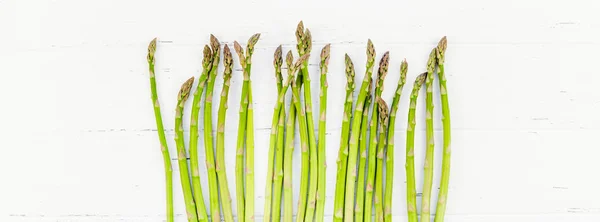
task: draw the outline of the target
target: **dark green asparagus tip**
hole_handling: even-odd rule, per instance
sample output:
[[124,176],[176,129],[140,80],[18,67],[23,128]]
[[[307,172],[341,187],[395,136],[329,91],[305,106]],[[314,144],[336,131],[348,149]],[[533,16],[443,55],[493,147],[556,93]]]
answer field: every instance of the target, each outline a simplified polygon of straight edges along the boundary
[[445,59],[445,53],[447,46],[447,39],[445,35],[439,42],[437,48],[437,56],[438,64],[443,64]]
[[282,55],[282,47],[280,44],[276,49],[274,53],[274,58],[273,65],[276,67],[281,68],[283,62]]
[[215,54],[219,52],[220,47],[220,43],[218,39],[212,34],[210,36],[210,41],[211,47],[213,51]]
[[232,55],[228,45],[225,44],[224,49],[224,68],[225,66],[224,74],[224,78],[232,73],[232,68],[233,64]]
[[205,45],[203,52],[204,57],[203,58],[203,65],[206,69],[206,67],[210,66],[211,62],[212,62],[213,56],[212,51],[208,45]]
[[[427,71],[432,74],[435,68],[437,52],[437,48],[433,48],[429,56],[429,58],[427,64]],[[432,78],[431,76],[430,78]]]
[[367,62],[370,64],[374,63],[375,54],[376,54],[373,43],[372,43],[371,39],[368,39],[367,48]]
[[406,80],[406,78],[408,66],[406,59],[404,59],[401,64],[400,80],[400,84],[405,84]]
[[288,52],[286,56],[286,62],[288,69],[292,69],[293,63],[293,59],[294,59],[292,51],[291,50],[289,51]]
[[157,38],[154,38],[149,44],[148,48],[148,52],[147,59],[149,63],[154,63],[154,55],[156,50],[156,46]]
[[190,91],[192,87],[194,81],[194,77],[192,77],[190,78],[184,82],[178,94],[178,100],[181,102],[185,101],[189,97]]
[[379,65],[378,76],[378,81],[377,83],[379,88],[383,87],[383,82],[386,76],[388,71],[389,61],[389,51],[386,51],[380,61]]

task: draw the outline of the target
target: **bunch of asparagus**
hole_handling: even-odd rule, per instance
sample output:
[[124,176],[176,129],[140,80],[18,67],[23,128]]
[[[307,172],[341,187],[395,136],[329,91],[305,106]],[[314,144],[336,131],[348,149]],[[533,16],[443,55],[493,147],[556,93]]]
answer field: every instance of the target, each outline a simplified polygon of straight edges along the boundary
[[[282,86],[281,66],[282,62],[282,50],[280,45],[276,50],[274,56],[274,63],[278,94],[277,103],[273,113],[269,152],[269,162],[265,192],[264,221],[280,221],[281,206],[281,191],[284,190],[284,221],[292,221],[292,209],[291,173],[294,131],[294,120],[298,119],[301,141],[302,163],[300,192],[296,221],[323,221],[324,213],[325,183],[326,179],[325,170],[325,143],[327,92],[328,83],[326,77],[330,51],[330,45],[326,45],[321,51],[320,74],[320,101],[318,143],[314,132],[314,128],[310,82],[310,76],[308,70],[308,59],[312,45],[312,37],[310,31],[304,27],[301,21],[297,27],[296,36],[298,41],[297,48],[300,57],[294,64],[292,51],[288,52],[286,58],[288,69],[288,81]],[[285,109],[283,108],[285,95],[290,84],[292,88],[292,99],[290,103],[287,127],[284,132]],[[304,104],[301,104],[300,90],[304,84]],[[286,147],[284,151],[283,145],[284,133]],[[285,186],[282,188],[282,176]]]
[[[325,187],[326,181],[325,144],[327,97],[327,79],[330,45],[324,45],[320,55],[320,89],[318,135],[315,131],[308,60],[312,46],[311,32],[300,21],[296,30],[298,59],[294,61],[292,50],[286,54],[287,76],[285,82],[282,75],[283,59],[281,46],[276,48],[273,61],[277,90],[277,98],[272,118],[265,194],[264,221],[280,221],[283,201],[283,220],[289,222],[293,221],[292,160],[294,145],[295,123],[299,125],[301,153],[301,180],[296,218],[298,222],[324,220]],[[408,68],[406,60],[401,63],[399,78],[391,106],[386,103],[382,96],[390,58],[389,52],[384,53],[380,61],[376,78],[372,78],[376,56],[374,44],[369,40],[367,44],[367,58],[365,74],[354,107],[355,72],[353,63],[347,53],[345,57],[347,83],[338,160],[333,221],[371,221],[374,217],[376,221],[391,222],[394,160],[394,139],[396,115]],[[233,61],[231,51],[226,44],[223,49],[224,80],[218,112],[216,147],[213,143],[212,127],[212,103],[214,87],[220,60],[221,46],[216,36],[210,35],[210,46],[204,46],[203,69],[194,92],[190,123],[189,162],[184,140],[183,121],[185,103],[191,93],[194,77],[189,78],[181,87],[177,97],[175,124],[175,139],[180,177],[188,221],[234,221],[230,195],[224,161],[225,121]],[[414,160],[414,147],[416,108],[418,95],[422,84],[426,85],[426,148],[421,221],[427,222],[431,221],[430,201],[432,192],[434,143],[433,136],[433,90],[434,74],[437,70],[442,108],[443,134],[443,152],[441,181],[435,222],[443,222],[448,190],[451,152],[450,145],[450,123],[444,61],[447,42],[444,36],[430,54],[426,72],[418,76],[414,83],[409,104],[406,147],[407,209],[409,222],[418,222]],[[251,59],[260,34],[254,34],[248,41],[245,51],[237,41],[233,44],[243,71],[242,93],[240,103],[236,157],[236,192],[238,221],[254,221],[255,216],[254,165],[254,127],[251,72]],[[171,161],[162,120],[155,77],[155,57],[157,40],[153,39],[148,47],[148,59],[152,100],[165,170],[166,183],[167,221],[174,222]],[[208,212],[203,199],[198,160],[198,125],[200,108],[204,105],[204,143],[209,189],[209,207]],[[289,87],[292,91],[286,119],[286,97]]]
[[416,79],[411,96],[407,133],[406,157],[407,161],[406,167],[407,183],[407,210],[409,218],[409,222],[417,222],[415,177],[414,160],[414,141],[415,113],[417,98],[421,86],[425,81],[426,89],[426,152],[424,170],[424,177],[422,201],[421,212],[421,221],[426,222],[430,222],[431,218],[430,201],[432,192],[433,176],[434,147],[433,128],[433,91],[434,73],[437,66],[437,70],[439,81],[439,88],[442,108],[443,136],[443,150],[442,169],[440,187],[434,222],[444,222],[449,181],[451,150],[450,146],[451,138],[451,130],[449,108],[445,75],[444,70],[444,65],[445,51],[448,43],[445,36],[439,42],[437,47],[432,50],[429,57],[427,65],[427,72],[423,73]]

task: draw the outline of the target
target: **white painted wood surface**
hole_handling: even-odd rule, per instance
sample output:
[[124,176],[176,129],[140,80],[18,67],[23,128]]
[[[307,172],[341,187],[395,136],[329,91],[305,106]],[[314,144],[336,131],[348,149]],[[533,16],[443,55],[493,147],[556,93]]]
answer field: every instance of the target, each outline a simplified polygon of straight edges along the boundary
[[[398,78],[400,60],[406,58],[409,63],[408,86],[424,68],[428,53],[442,36],[448,35],[447,69],[453,128],[453,162],[447,222],[600,221],[599,139],[600,125],[600,74],[595,66],[600,53],[600,4],[593,0],[555,1],[480,1],[470,0],[434,2],[430,1],[353,3],[338,1],[327,3],[258,2],[144,1],[80,1],[76,0],[32,1],[2,0],[0,4],[0,100],[4,105],[0,112],[2,146],[0,158],[0,221],[162,221],[164,217],[164,185],[163,168],[151,105],[145,54],[147,42],[158,36],[157,79],[172,156],[175,157],[172,127],[176,92],[181,83],[190,76],[198,76],[201,68],[201,50],[211,32],[230,47],[234,39],[243,43],[255,32],[262,33],[253,58],[253,77],[255,94],[257,216],[262,214],[268,137],[275,92],[272,59],[274,48],[281,43],[286,51],[295,49],[294,27],[301,19],[314,35],[313,52],[318,52],[325,43],[332,43],[328,108],[327,145],[328,173],[326,219],[331,220],[335,172],[345,83],[343,56],[347,52],[356,63],[358,83],[363,78],[366,40],[372,38],[379,56],[389,49],[391,53],[390,73],[385,84],[384,99],[390,101]],[[394,197],[394,221],[405,221],[404,144],[409,87],[405,87],[397,120],[397,155]],[[236,62],[227,120],[227,173],[234,193],[234,145],[242,75]],[[441,125],[439,103],[436,107],[436,173],[440,172]],[[174,180],[177,221],[184,221],[184,210],[179,181]],[[318,80],[317,55],[310,58],[312,79]],[[423,114],[418,123],[418,145],[424,145]],[[299,155],[295,154],[294,172],[299,175]],[[417,154],[417,166],[422,166],[423,150]],[[223,81],[220,77],[215,87],[219,92]],[[318,102],[318,90],[312,92]],[[312,86],[317,89],[318,81],[313,81]]]

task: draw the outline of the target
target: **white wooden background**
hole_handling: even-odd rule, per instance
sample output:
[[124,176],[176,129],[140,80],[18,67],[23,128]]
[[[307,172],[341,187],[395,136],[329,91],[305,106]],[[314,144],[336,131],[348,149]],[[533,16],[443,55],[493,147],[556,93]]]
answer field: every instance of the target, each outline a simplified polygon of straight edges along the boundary
[[[394,197],[395,221],[405,221],[404,149],[408,94],[415,76],[424,70],[428,53],[442,36],[448,35],[447,69],[453,128],[453,160],[447,222],[600,221],[600,180],[598,176],[600,148],[600,92],[598,67],[600,44],[600,2],[592,0],[553,1],[532,0],[486,1],[469,0],[434,2],[429,1],[352,3],[346,1],[320,2],[230,2],[113,0],[97,1],[63,0],[0,0],[0,102],[0,133],[2,140],[0,163],[0,221],[162,221],[164,217],[164,185],[163,168],[151,105],[146,60],[146,46],[152,38],[159,37],[157,57],[157,79],[171,151],[174,158],[173,123],[175,97],[181,82],[200,73],[202,49],[211,32],[230,47],[235,39],[244,44],[253,33],[262,33],[253,58],[253,76],[255,94],[257,216],[262,212],[269,128],[275,92],[272,59],[273,50],[281,43],[286,50],[295,49],[295,26],[301,19],[314,35],[313,52],[317,53],[324,44],[332,43],[329,81],[327,152],[328,171],[326,219],[331,220],[335,170],[340,131],[345,81],[343,55],[347,52],[355,62],[358,82],[363,79],[366,40],[372,38],[379,56],[389,49],[391,62],[383,97],[390,102],[398,77],[400,61],[405,57],[409,63],[409,74],[397,120],[397,158]],[[227,167],[232,193],[234,189],[234,144],[242,76],[236,59],[227,123]],[[184,221],[184,210],[179,181],[174,180],[177,221]],[[310,58],[314,99],[318,94],[318,56]],[[439,103],[436,107],[436,143],[441,144]],[[420,113],[418,145],[423,145],[424,115]],[[437,146],[437,174],[440,169],[441,146]],[[294,172],[299,174],[299,155],[295,154]],[[219,92],[223,81],[220,77],[215,87]]]

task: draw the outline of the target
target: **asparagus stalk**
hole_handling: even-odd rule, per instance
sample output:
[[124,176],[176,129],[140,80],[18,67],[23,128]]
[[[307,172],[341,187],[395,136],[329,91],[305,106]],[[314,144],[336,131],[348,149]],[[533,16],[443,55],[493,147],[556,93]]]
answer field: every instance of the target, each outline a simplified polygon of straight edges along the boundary
[[219,107],[217,131],[216,169],[221,197],[221,201],[223,212],[225,222],[234,222],[231,203],[231,198],[226,173],[224,150],[225,136],[224,138],[226,114],[230,83],[233,65],[232,55],[228,46],[225,44],[223,57],[224,67],[223,78],[224,80]]
[[418,222],[417,214],[416,191],[415,179],[414,156],[414,143],[415,131],[416,119],[415,117],[417,102],[419,91],[425,80],[427,73],[423,73],[417,77],[414,83],[411,95],[410,102],[408,117],[407,131],[406,148],[406,164],[407,190],[407,206],[408,222]]
[[[252,150],[248,147],[249,152],[253,152],[253,138],[247,138],[247,126],[248,117],[253,118],[248,113],[249,104],[252,102],[249,93],[251,91],[250,84],[251,56],[254,50],[254,46],[257,42],[260,36],[258,33],[250,37],[247,44],[246,52],[247,56],[244,55],[244,51],[241,45],[236,41],[234,41],[234,49],[238,55],[240,64],[243,69],[244,77],[244,81],[242,87],[242,94],[240,100],[240,115],[238,127],[238,135],[236,155],[236,189],[238,217],[240,221],[254,218],[253,172],[250,176],[251,178],[244,179],[246,173],[253,170],[253,160],[249,164],[247,159],[247,166],[244,166],[244,145],[251,145]],[[251,200],[246,203],[248,196],[252,196]],[[246,181],[246,193],[244,187],[244,181]],[[247,212],[253,212],[249,216]],[[246,139],[251,141],[246,143]],[[252,184],[252,186],[247,185]],[[249,207],[252,209],[247,209]]]
[[384,152],[386,145],[386,138],[387,134],[386,130],[388,126],[388,107],[384,100],[380,96],[377,101],[378,105],[379,113],[379,140],[377,150],[376,180],[375,185],[375,194],[374,201],[376,212],[375,216],[376,220],[380,222],[384,221],[383,204],[383,179],[384,157]]
[[188,220],[192,222],[198,222],[198,216],[195,205],[191,187],[189,179],[189,175],[186,152],[184,142],[182,121],[183,115],[183,110],[185,102],[189,96],[190,91],[195,77],[191,77],[191,78],[184,82],[179,92],[178,97],[176,110],[175,125],[175,132],[176,130],[175,138],[178,154],[178,162],[180,170],[180,176]]
[[433,90],[434,72],[436,56],[436,49],[434,48],[430,54],[427,66],[426,91],[426,137],[427,145],[424,169],[424,179],[422,195],[421,218],[421,222],[430,222],[430,202],[433,179],[434,144],[433,125]]
[[217,177],[215,167],[215,158],[213,145],[212,126],[212,103],[215,80],[217,76],[218,65],[220,58],[220,44],[217,38],[212,34],[210,38],[213,55],[213,59],[211,65],[212,66],[209,75],[205,97],[204,114],[204,132],[205,148],[206,164],[208,176],[210,199],[210,206],[211,218],[213,222],[221,222],[220,215],[219,194]]
[[359,144],[359,154],[360,152],[358,171],[358,177],[356,197],[355,218],[354,216],[356,222],[362,222],[364,217],[365,183],[366,173],[367,147],[367,134],[369,118],[369,110],[371,102],[373,96],[371,91],[372,83],[370,87],[367,93],[368,93],[365,101],[364,110],[361,123],[360,135]]
[[158,99],[158,95],[157,91],[155,75],[155,59],[156,43],[157,39],[155,37],[150,43],[148,47],[148,53],[147,58],[149,66],[150,81],[151,91],[151,95],[155,117],[157,126],[157,130],[159,139],[161,146],[161,152],[163,156],[163,160],[165,171],[166,205],[166,218],[167,222],[174,222],[173,197],[173,188],[172,186],[173,182],[172,169],[170,155],[168,149],[164,128],[162,120],[162,116]]
[[[273,185],[275,177],[274,170],[274,164],[276,152],[276,146],[278,134],[278,126],[280,118],[281,113],[279,110],[275,109],[273,113],[273,118],[271,128],[270,143],[268,156],[268,160],[267,179],[265,189],[264,217],[264,221],[271,221],[272,199]],[[282,52],[281,44],[275,51],[274,56],[274,64],[276,80],[277,84],[277,95],[281,93],[282,82],[281,78]]]
[[446,79],[444,69],[445,52],[447,47],[447,41],[445,36],[440,41],[437,47],[436,62],[437,60],[440,92],[442,111],[443,133],[443,149],[442,170],[439,195],[436,210],[435,222],[443,222],[446,210],[446,204],[448,192],[451,158],[451,128],[450,113],[447,92]]
[[367,59],[366,70],[360,90],[355,111],[354,112],[354,116],[359,118],[353,118],[349,147],[348,162],[348,168],[346,173],[345,212],[344,220],[353,221],[354,205],[355,185],[357,173],[356,165],[358,152],[358,142],[360,130],[361,118],[364,107],[364,102],[368,90],[372,80],[371,76],[373,71],[375,52],[374,46],[369,38],[367,49]]
[[365,215],[364,221],[369,222],[372,218],[372,210],[374,198],[373,197],[373,192],[376,187],[375,184],[377,169],[379,165],[376,164],[377,159],[377,144],[381,141],[378,141],[377,134],[378,129],[376,128],[380,125],[378,117],[380,109],[378,108],[379,104],[377,101],[380,98],[383,91],[383,84],[387,73],[389,61],[389,52],[385,52],[380,61],[379,67],[374,96],[374,102],[372,114],[370,138],[371,143],[369,147],[368,162],[368,172],[366,184],[367,184],[365,199],[364,209]]
[[317,200],[315,217],[317,222],[322,222],[324,218],[324,209],[326,194],[326,123],[327,95],[328,82],[327,79],[328,66],[330,53],[330,44],[328,44],[321,50],[321,64],[320,62],[321,75],[320,84],[321,82],[320,97],[319,120],[318,143],[318,166],[319,166],[316,202]]
[[401,65],[401,69],[400,76],[391,107],[388,131],[388,137],[386,157],[386,179],[384,193],[384,222],[392,222],[392,202],[394,170],[394,145],[395,121],[402,90],[406,80],[406,76],[408,65],[405,59]]
[[277,136],[276,151],[275,176],[273,187],[273,197],[272,222],[279,222],[281,214],[281,205],[282,193],[283,173],[284,143],[285,117],[285,109],[282,105],[279,116]]
[[206,82],[209,78],[209,74],[212,67],[213,53],[209,46],[205,45],[203,53],[204,53],[203,64],[203,71],[201,75],[194,95],[191,114],[190,127],[190,141],[189,145],[190,157],[190,163],[192,176],[192,183],[194,199],[196,203],[196,210],[198,213],[198,219],[201,221],[208,221],[208,216],[203,198],[198,165],[199,167],[198,156],[198,126],[200,107],[201,99]]
[[[290,105],[290,114],[289,112],[286,128],[286,140],[285,144],[286,148],[284,160],[284,222],[290,222],[293,220],[293,211],[292,172],[292,158],[294,147],[294,138],[296,111],[296,105],[293,101]],[[294,75],[301,65],[303,61],[308,58],[309,54],[306,54],[298,59],[292,66],[293,56],[291,51],[289,51],[286,57],[286,61],[288,68],[288,78],[283,90],[282,91],[279,96],[278,105],[283,105],[286,91],[288,87],[293,84],[292,90],[297,87],[300,87],[302,80],[299,78],[294,82]]]
[[[308,135],[307,127],[306,114],[305,110],[303,106],[301,106],[300,99],[300,93],[299,95],[300,87],[298,81],[302,80],[298,80],[294,81],[292,89],[293,95],[292,99],[297,111],[297,116],[299,124],[300,135],[301,145],[302,151],[308,153],[309,146],[308,143]],[[301,202],[299,202],[298,211],[296,221],[303,221],[303,218],[301,214],[302,207]],[[306,189],[300,191],[300,199],[303,199],[302,196],[306,196]],[[309,164],[303,164],[304,167]]]
[[346,92],[344,108],[340,143],[337,162],[337,168],[336,183],[334,203],[334,216],[333,218],[334,222],[341,222],[344,218],[344,213],[346,176],[348,157],[348,140],[350,128],[350,122],[352,119],[353,92],[355,87],[354,77],[355,75],[354,66],[349,56],[346,53],[345,58],[347,82],[346,87]]
[[257,42],[259,40],[260,34],[255,34],[249,38],[246,48],[246,67],[245,67],[248,78],[248,97],[246,139],[246,181],[246,194],[245,198],[246,202],[245,213],[244,212],[246,222],[254,221],[255,217],[254,216],[255,211],[254,208],[255,193],[254,186],[254,137],[253,114],[253,110],[252,89],[251,80],[249,79],[251,71],[251,58],[254,50],[254,46]]
[[236,153],[236,163],[235,167],[236,171],[236,191],[237,213],[238,221],[244,221],[245,205],[244,180],[244,154],[245,136],[247,115],[248,101],[247,97],[248,91],[248,85],[249,77],[246,71],[246,64],[245,59],[244,52],[240,44],[235,41],[234,44],[234,48],[239,57],[239,61],[243,70],[243,75],[242,94],[240,100],[240,106],[238,128],[238,133]]

